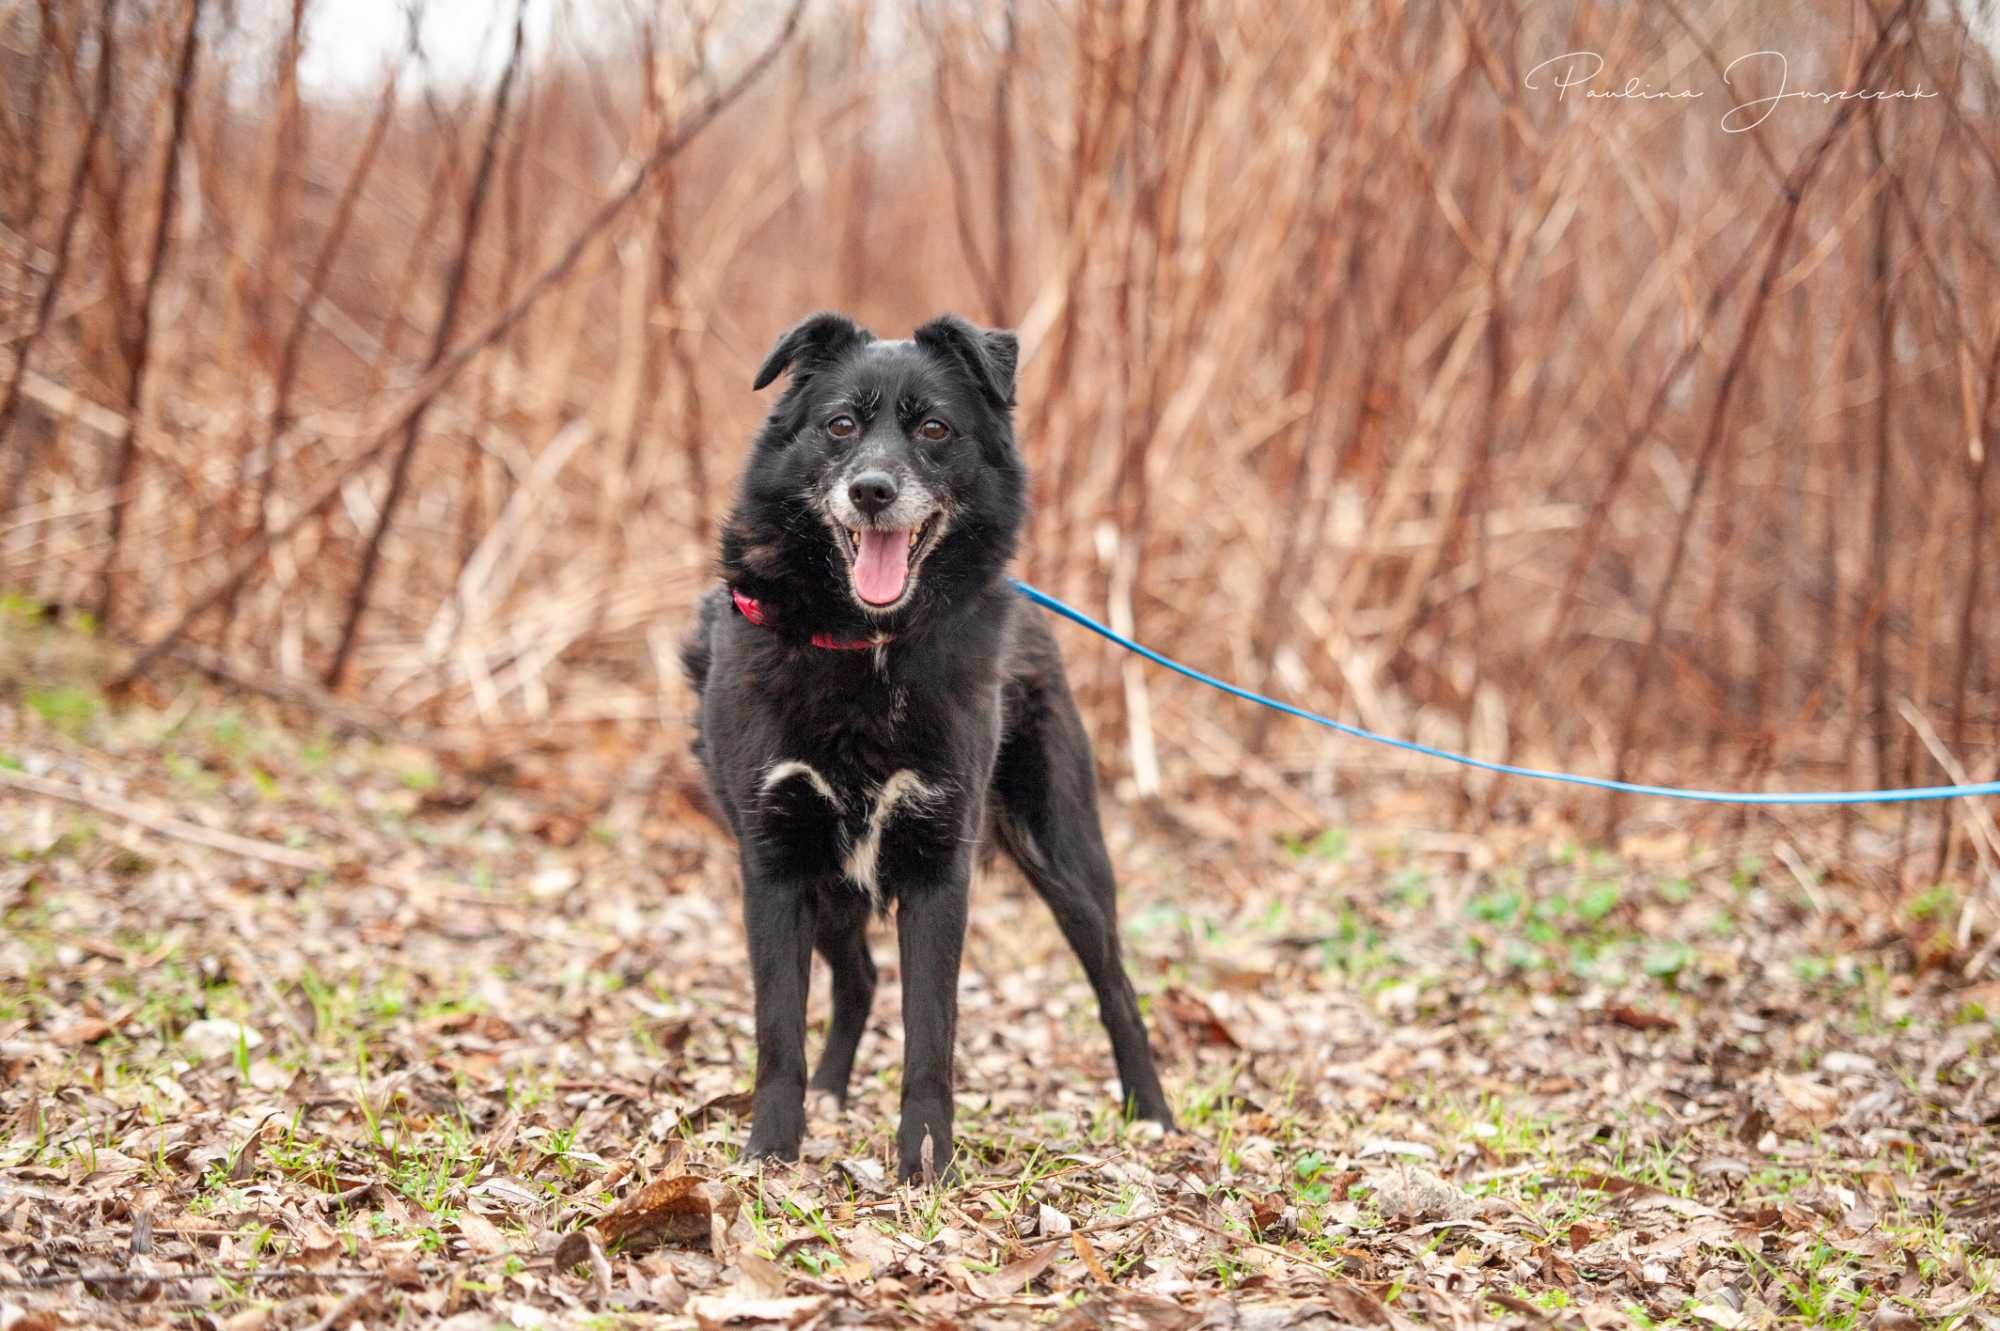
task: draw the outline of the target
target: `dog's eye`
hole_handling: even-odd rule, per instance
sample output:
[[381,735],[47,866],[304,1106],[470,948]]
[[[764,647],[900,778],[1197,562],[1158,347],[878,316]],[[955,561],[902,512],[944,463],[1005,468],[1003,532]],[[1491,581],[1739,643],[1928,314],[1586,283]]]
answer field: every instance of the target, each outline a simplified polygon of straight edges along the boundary
[[849,438],[856,434],[858,429],[857,423],[851,416],[843,414],[832,418],[827,424],[826,428],[833,437],[841,439]]
[[949,428],[942,420],[931,418],[924,421],[918,431],[921,437],[927,440],[936,441],[944,439],[950,432]]

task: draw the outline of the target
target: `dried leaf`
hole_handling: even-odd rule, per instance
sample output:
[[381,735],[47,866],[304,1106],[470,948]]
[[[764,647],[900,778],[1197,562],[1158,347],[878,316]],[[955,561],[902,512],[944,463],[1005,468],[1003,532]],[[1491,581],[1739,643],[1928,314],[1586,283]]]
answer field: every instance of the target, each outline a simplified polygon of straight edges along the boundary
[[1194,1044],[1241,1048],[1240,1044],[1227,1027],[1204,1000],[1180,986],[1169,986],[1155,1001],[1155,1010],[1178,1024]]
[[749,1297],[767,1299],[782,1297],[787,1291],[789,1280],[784,1270],[768,1259],[749,1253],[742,1253],[735,1258],[740,1275],[737,1287],[740,1292]]
[[850,1158],[837,1161],[835,1165],[836,1172],[854,1186],[856,1190],[868,1196],[879,1197],[887,1196],[890,1191],[885,1171],[880,1161],[864,1158]]
[[685,1309],[704,1331],[721,1331],[725,1328],[764,1325],[799,1327],[816,1318],[829,1304],[828,1296],[821,1294],[784,1298],[751,1298],[728,1294],[700,1296],[690,1299]]
[[1398,1323],[1395,1315],[1383,1301],[1367,1289],[1350,1282],[1341,1282],[1327,1286],[1322,1296],[1341,1321],[1352,1326],[1394,1326]]
[[1098,1282],[1109,1286],[1113,1282],[1102,1265],[1094,1248],[1081,1232],[1071,1232],[1070,1237],[1072,1246],[1085,1267]]
[[274,1310],[270,1304],[255,1304],[224,1319],[220,1323],[221,1331],[263,1331],[269,1326]]
[[507,1252],[511,1247],[501,1230],[490,1221],[476,1212],[467,1209],[459,1211],[455,1225],[474,1253],[487,1256],[492,1256]]
[[1780,1096],[1780,1103],[1773,1111],[1774,1126],[1780,1132],[1790,1136],[1806,1135],[1833,1122],[1840,1112],[1842,1097],[1839,1090],[1804,1077],[1778,1074],[1773,1079]]
[[1050,1242],[1032,1250],[1026,1255],[990,1273],[973,1277],[970,1283],[976,1292],[987,1298],[1000,1299],[1017,1295],[1027,1286],[1044,1274],[1057,1256],[1060,1245]]
[[113,1029],[109,1022],[96,1018],[88,1018],[70,1024],[53,1032],[48,1038],[60,1047],[72,1048],[97,1042],[109,1036]]
[[11,1303],[0,1302],[0,1331],[59,1331],[65,1324],[64,1319],[55,1311],[48,1309],[27,1309]]
[[610,1299],[612,1292],[612,1271],[602,1244],[593,1230],[584,1230],[589,1238],[586,1260],[591,1272],[591,1288],[596,1300],[600,1302]]
[[712,1242],[717,1219],[725,1226],[736,1214],[740,1204],[735,1192],[726,1185],[691,1175],[653,1181],[623,1200],[619,1205],[593,1223],[606,1244],[629,1244],[639,1240],[685,1245]]
[[1632,1029],[1644,1031],[1676,1030],[1679,1024],[1670,1017],[1621,1003],[1607,1005],[1604,1011],[1606,1018],[1616,1024]]

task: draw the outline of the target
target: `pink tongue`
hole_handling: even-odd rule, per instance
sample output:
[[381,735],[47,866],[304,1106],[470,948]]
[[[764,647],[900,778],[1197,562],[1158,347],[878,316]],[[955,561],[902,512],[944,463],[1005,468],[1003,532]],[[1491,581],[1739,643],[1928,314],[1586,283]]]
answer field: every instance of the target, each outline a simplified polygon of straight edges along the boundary
[[886,605],[894,602],[903,594],[908,575],[909,531],[862,529],[858,533],[859,543],[854,565],[854,576],[858,592],[863,600],[875,605]]

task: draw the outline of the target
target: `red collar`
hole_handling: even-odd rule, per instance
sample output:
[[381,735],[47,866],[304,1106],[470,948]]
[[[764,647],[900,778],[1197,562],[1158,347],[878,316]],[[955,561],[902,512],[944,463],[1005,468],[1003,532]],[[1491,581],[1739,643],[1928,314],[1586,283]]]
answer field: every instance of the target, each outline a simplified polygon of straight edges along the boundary
[[[845,640],[835,639],[830,634],[818,633],[811,636],[810,642],[813,647],[827,650],[846,651],[870,650],[894,640],[894,634],[885,634],[874,638]],[[766,626],[766,620],[761,606],[757,600],[732,587],[731,594],[735,608],[750,623],[757,626]]]

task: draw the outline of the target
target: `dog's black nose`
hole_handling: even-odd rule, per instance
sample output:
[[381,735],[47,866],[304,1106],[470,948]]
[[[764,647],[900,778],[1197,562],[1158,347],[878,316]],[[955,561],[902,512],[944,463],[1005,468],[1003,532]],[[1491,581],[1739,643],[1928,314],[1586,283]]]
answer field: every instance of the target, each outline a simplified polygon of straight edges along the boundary
[[851,480],[848,487],[849,498],[862,513],[870,517],[876,516],[896,500],[899,487],[890,475],[877,469],[862,473]]

